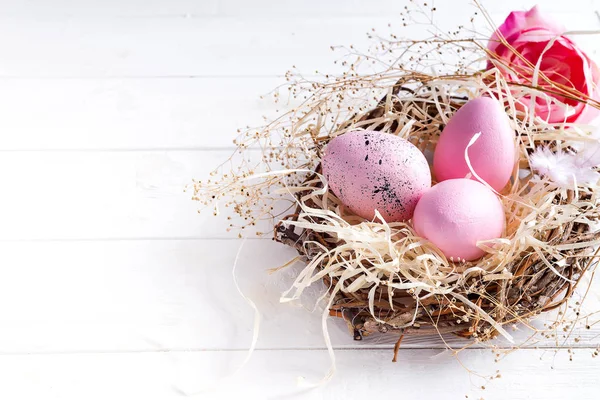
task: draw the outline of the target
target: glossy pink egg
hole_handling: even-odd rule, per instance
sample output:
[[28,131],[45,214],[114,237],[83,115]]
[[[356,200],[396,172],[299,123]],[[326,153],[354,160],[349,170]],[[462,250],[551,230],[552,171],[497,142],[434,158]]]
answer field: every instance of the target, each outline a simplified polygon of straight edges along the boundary
[[429,166],[423,154],[411,143],[394,135],[373,131],[356,131],[343,134],[331,140],[327,146],[322,161],[323,172],[333,193],[354,213],[371,221],[375,215],[377,209],[387,222],[409,220],[412,216],[417,202],[425,190],[431,187],[431,175]]
[[478,241],[494,239],[502,236],[505,225],[505,214],[501,202],[491,190],[477,181],[466,179],[452,179],[438,183],[424,193],[417,205],[414,213],[413,222],[414,228],[418,235],[427,239],[437,246],[447,258],[474,260],[482,256],[486,253],[476,245]]
[[465,159],[465,149],[475,134],[480,132],[481,136],[469,149],[469,158],[474,171],[481,178],[497,191],[501,191],[509,181],[516,163],[516,144],[515,133],[510,125],[509,119],[501,105],[495,98],[481,97],[469,101],[458,110],[450,119],[443,131],[435,150],[433,166],[434,174],[438,181],[443,181],[448,179],[465,178],[470,172]]

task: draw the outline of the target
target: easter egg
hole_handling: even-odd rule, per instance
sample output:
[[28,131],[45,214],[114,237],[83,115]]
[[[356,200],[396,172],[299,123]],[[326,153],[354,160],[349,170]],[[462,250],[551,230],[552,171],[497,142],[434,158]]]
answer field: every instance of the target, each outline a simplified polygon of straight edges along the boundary
[[509,182],[516,160],[515,133],[510,125],[509,119],[500,103],[495,99],[487,97],[480,97],[469,101],[458,110],[451,118],[442,132],[435,150],[433,166],[434,175],[438,181],[467,177],[470,171],[465,158],[465,149],[475,134],[482,134],[468,150],[469,159],[476,174],[498,192]]
[[336,137],[328,143],[322,161],[323,173],[333,193],[354,213],[366,219],[373,220],[376,209],[387,222],[408,220],[412,217],[414,209],[423,192],[431,186],[431,175],[429,166],[423,154],[411,143],[394,135],[373,131],[352,131]]
[[468,179],[450,179],[437,184],[423,194],[416,207],[413,218],[414,228],[418,235],[427,239],[438,247],[447,258],[474,260],[482,256],[486,253],[475,245],[478,241],[494,239],[501,237],[505,226],[505,214],[501,202],[491,190],[479,182]]

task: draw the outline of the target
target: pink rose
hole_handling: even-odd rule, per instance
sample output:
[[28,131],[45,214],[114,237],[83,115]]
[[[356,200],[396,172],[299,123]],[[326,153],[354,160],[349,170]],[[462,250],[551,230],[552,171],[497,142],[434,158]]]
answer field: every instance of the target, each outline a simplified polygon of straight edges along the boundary
[[[565,28],[558,23],[541,14],[536,6],[526,12],[512,12],[492,36],[488,44],[488,49],[499,59],[488,62],[488,69],[496,66],[509,82],[531,84],[534,70],[541,56],[540,70],[549,80],[565,87],[572,93],[580,92],[574,97],[588,96],[595,100],[600,100],[600,72],[596,64],[568,38],[564,36]],[[536,97],[534,114],[551,123],[574,122],[587,123],[600,114],[600,110],[584,102],[569,98],[567,93],[557,93],[562,89],[555,87],[538,76],[538,86],[554,93],[548,93],[552,101],[542,96]],[[520,103],[526,107],[530,106],[531,97],[522,97]],[[500,37],[504,38],[513,49],[502,43]]]

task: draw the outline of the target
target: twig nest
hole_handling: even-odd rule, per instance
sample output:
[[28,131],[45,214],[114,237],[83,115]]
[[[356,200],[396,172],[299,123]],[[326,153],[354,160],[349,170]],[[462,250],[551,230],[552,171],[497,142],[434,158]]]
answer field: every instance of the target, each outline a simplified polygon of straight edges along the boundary
[[[324,314],[344,318],[355,340],[376,332],[388,335],[451,333],[482,342],[499,334],[512,340],[505,327],[565,304],[586,272],[592,269],[598,244],[600,140],[586,126],[553,111],[558,103],[567,113],[574,104],[581,110],[600,106],[590,92],[593,82],[572,87],[552,80],[556,63],[535,63],[557,46],[556,34],[545,48],[536,41],[530,48],[515,72],[526,80],[511,81],[511,59],[474,33],[445,40],[446,34],[433,25],[436,40],[381,39],[373,54],[341,62],[349,69],[341,76],[330,76],[321,81],[288,74],[289,88],[273,93],[276,100],[288,93],[291,101],[301,104],[261,128],[242,131],[235,141],[240,162],[229,162],[214,170],[207,181],[194,183],[194,198],[217,211],[220,204],[234,213],[237,220],[230,221],[229,229],[251,229],[264,219],[276,220],[275,239],[296,249],[305,265],[281,300],[300,301],[306,288],[323,281],[328,290]],[[434,181],[440,182],[428,193],[430,175],[423,154],[434,157]],[[413,221],[409,220],[420,192],[425,195]],[[520,34],[498,42],[510,50]],[[450,179],[465,178],[469,173],[471,180],[458,185]],[[539,111],[552,104],[552,117]],[[596,68],[586,56],[585,70]],[[411,167],[403,161],[406,154],[412,157]],[[257,163],[255,149],[264,151]],[[281,209],[291,210],[282,218]]]

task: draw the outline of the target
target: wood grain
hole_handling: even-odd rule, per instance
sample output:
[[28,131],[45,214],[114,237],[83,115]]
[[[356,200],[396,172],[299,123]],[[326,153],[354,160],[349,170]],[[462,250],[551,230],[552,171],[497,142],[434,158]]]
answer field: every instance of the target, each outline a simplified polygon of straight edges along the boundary
[[295,106],[293,101],[276,105],[269,94],[274,88],[286,82],[282,77],[253,78],[231,77],[232,78],[155,79],[0,79],[0,108],[3,112],[0,121],[0,131],[5,133],[0,144],[0,151],[29,150],[163,150],[173,149],[208,150],[218,148],[234,149],[232,143],[238,128],[263,125],[265,117],[272,118],[277,116],[276,111]]

